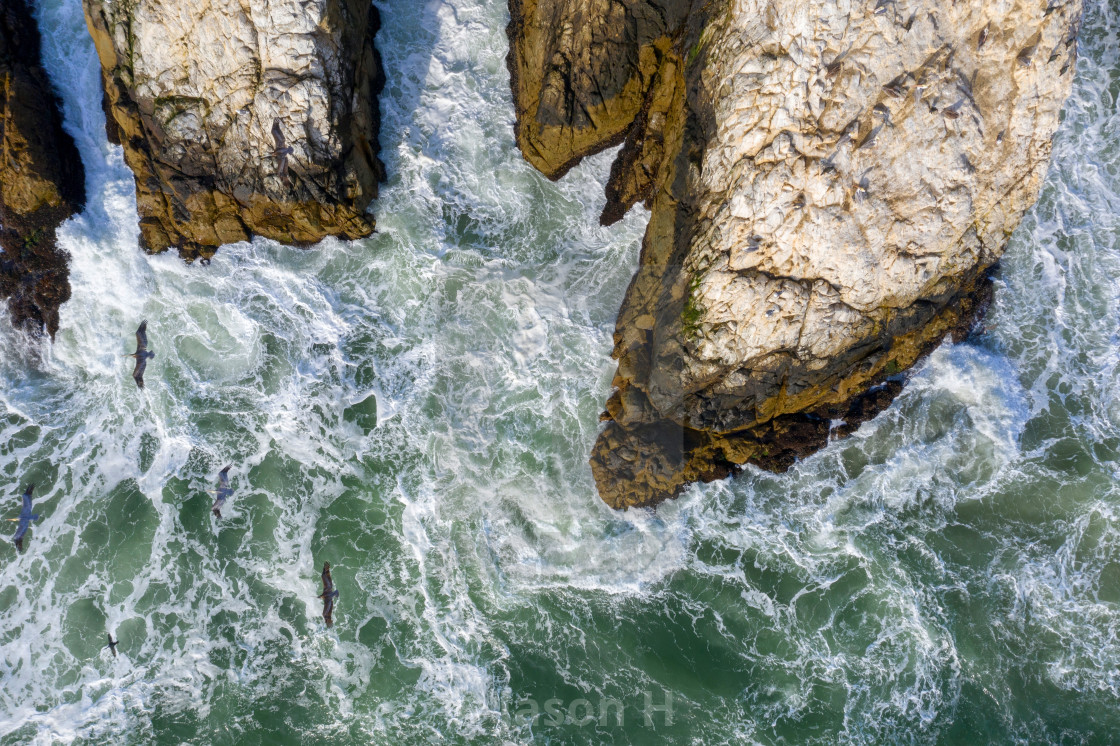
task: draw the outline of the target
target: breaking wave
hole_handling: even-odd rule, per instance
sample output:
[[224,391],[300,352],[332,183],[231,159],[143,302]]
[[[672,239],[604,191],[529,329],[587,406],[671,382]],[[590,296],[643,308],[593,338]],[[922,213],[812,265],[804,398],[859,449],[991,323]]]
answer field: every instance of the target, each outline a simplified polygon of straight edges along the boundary
[[[1120,728],[1120,492],[1116,462],[1120,441],[1120,295],[1120,64],[1114,5],[1088,7],[1076,81],[1042,197],[1015,235],[1004,259],[987,331],[965,344],[937,349],[886,413],[781,476],[750,470],[734,480],[697,487],[655,511],[613,512],[598,500],[586,461],[610,385],[613,319],[634,267],[647,216],[639,209],[608,231],[597,226],[611,153],[592,158],[552,185],[524,163],[513,145],[503,0],[384,4],[378,43],[387,69],[382,146],[390,177],[376,206],[377,235],[301,251],[263,240],[223,247],[208,268],[139,252],[132,176],[104,135],[97,64],[78,0],[39,0],[46,63],[64,98],[66,120],[86,162],[89,206],[61,229],[74,289],[54,345],[29,346],[0,318],[0,468],[12,507],[20,484],[36,481],[39,512],[23,555],[0,546],[0,743],[194,743],[502,741],[599,742],[926,743],[1105,741]],[[120,356],[144,317],[155,352],[145,390],[137,391]],[[332,630],[318,620],[318,569],[329,560],[341,595]],[[235,492],[220,522],[210,517],[207,490],[228,462]],[[526,718],[517,713],[552,699],[561,716]],[[121,640],[118,659],[102,648],[107,630]]]

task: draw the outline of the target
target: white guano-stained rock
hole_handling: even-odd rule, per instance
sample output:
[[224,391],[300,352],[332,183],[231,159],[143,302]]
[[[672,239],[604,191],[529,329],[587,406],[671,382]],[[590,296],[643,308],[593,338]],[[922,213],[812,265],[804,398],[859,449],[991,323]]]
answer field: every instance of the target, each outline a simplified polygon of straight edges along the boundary
[[683,371],[656,352],[647,390],[658,411],[686,425],[734,431],[751,422],[748,408],[697,417],[688,398],[711,387],[710,381],[779,354],[795,380],[799,370],[819,370],[876,334],[897,311],[954,294],[969,276],[997,261],[1009,234],[1039,194],[1061,108],[1070,88],[1078,3],[855,3],[737,0],[707,31],[709,42],[695,98],[710,101],[714,131],[687,191],[696,218],[683,268],[693,285],[689,300],[699,314],[690,332],[670,328],[668,354],[684,363]]
[[[370,233],[374,223],[363,211],[376,194],[382,168],[376,157],[378,118],[376,95],[381,73],[373,43],[377,12],[367,0],[84,0],[87,18],[104,70],[108,112],[136,176],[143,242],[151,251],[176,246],[187,256],[212,253],[213,247],[258,234],[301,245],[332,235],[354,238]],[[272,127],[277,119],[290,153],[287,180],[281,177]]]
[[[626,47],[627,31],[595,15],[591,38],[551,34],[546,19],[594,14],[604,3],[587,0],[512,0],[511,55],[519,144],[533,164],[565,162],[614,143],[623,127],[614,119],[598,133],[596,121],[541,107],[543,93],[596,91],[595,76],[628,81],[626,112],[635,112],[608,184],[604,222],[611,222],[640,200],[652,210],[638,269],[619,311],[613,352],[619,367],[591,463],[602,498],[616,507],[649,504],[677,494],[689,481],[724,477],[745,461],[779,471],[882,410],[901,388],[900,375],[950,335],[961,338],[983,311],[991,292],[990,271],[1024,212],[1037,200],[1074,69],[1081,0],[1021,0],[1013,2],[906,0],[727,0],[686,6],[619,0],[623,19],[652,14],[666,21],[653,42]],[[578,66],[599,38],[613,40],[618,70]],[[578,126],[580,147],[550,153],[550,132],[564,133]]]

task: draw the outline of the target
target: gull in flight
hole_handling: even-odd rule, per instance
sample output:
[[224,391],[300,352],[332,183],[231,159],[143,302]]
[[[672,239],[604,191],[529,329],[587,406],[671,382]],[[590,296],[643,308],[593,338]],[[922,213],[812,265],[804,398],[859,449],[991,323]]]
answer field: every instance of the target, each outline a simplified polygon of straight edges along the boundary
[[147,347],[148,343],[146,332],[147,321],[143,320],[135,332],[137,348],[135,353],[124,355],[126,357],[133,357],[136,361],[133,373],[133,377],[136,383],[139,388],[144,388],[144,383],[143,376],[147,364],[147,360],[154,357],[154,352],[148,351]]
[[323,600],[323,617],[326,623],[327,627],[331,627],[333,623],[332,615],[335,603],[335,599],[339,596],[339,591],[335,589],[331,575],[329,562],[325,562],[322,573],[323,591],[319,598]]
[[208,490],[209,493],[215,495],[215,499],[212,508],[212,512],[216,517],[221,518],[221,509],[232,493],[228,477],[228,472],[232,465],[228,465],[219,472],[218,484],[215,490]]
[[287,145],[278,118],[274,118],[271,131],[273,137],[275,142],[275,148],[271,153],[277,160],[277,175],[285,185],[290,185],[290,180],[288,176],[288,160],[287,156],[293,153],[293,148]]
[[34,487],[34,483],[28,485],[22,497],[22,507],[18,518],[12,518],[7,520],[18,523],[17,531],[13,537],[13,541],[18,551],[23,552],[23,540],[31,522],[40,520],[40,515],[32,513],[32,494]]

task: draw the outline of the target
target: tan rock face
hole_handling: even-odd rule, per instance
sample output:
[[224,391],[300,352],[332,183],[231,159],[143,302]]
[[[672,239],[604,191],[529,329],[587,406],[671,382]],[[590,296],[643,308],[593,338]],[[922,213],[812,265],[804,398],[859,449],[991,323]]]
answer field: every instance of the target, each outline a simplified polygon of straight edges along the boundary
[[36,335],[44,329],[53,337],[58,327],[58,307],[69,298],[68,257],[56,248],[55,229],[84,203],[84,171],[72,139],[62,130],[59,106],[40,62],[39,32],[25,0],[7,0],[0,8],[0,248],[0,297],[6,298],[13,323]]
[[[374,221],[364,211],[376,194],[383,169],[377,158],[379,117],[375,98],[381,84],[381,68],[372,40],[377,27],[376,9],[359,0],[83,0],[86,16],[102,65],[111,137],[124,145],[126,160],[136,176],[142,243],[151,252],[176,246],[186,258],[210,254],[221,244],[261,235],[292,244],[309,244],[331,234],[353,239],[371,233]],[[292,151],[285,180],[271,128],[279,120],[282,136]]]
[[517,112],[517,140],[527,160],[551,179],[559,178],[584,156],[620,142],[646,105],[647,94],[672,47],[671,35],[687,18],[688,0],[510,0],[511,22],[508,30],[511,46],[508,60]]
[[[907,0],[849,4],[832,0],[730,0],[695,11],[666,35],[673,39],[611,175],[607,219],[644,198],[652,212],[638,271],[620,310],[614,355],[620,362],[606,427],[591,461],[603,499],[616,506],[651,503],[677,493],[688,481],[724,475],[744,460],[779,470],[825,443],[830,418],[864,419],[890,403],[881,383],[911,366],[952,331],[960,335],[988,297],[987,271],[994,265],[1023,213],[1037,198],[1072,75],[1081,2],[955,3]],[[521,120],[540,116],[526,108]]]

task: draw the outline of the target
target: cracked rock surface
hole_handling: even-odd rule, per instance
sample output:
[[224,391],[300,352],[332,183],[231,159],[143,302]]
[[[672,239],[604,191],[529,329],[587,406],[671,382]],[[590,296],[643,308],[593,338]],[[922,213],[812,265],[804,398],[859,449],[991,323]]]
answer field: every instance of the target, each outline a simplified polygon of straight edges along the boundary
[[586,0],[511,0],[510,55],[519,144],[529,161],[554,178],[582,156],[625,139],[608,184],[604,222],[614,221],[639,200],[652,210],[639,267],[620,309],[615,335],[616,385],[591,462],[601,496],[614,507],[649,504],[676,495],[691,481],[724,477],[746,461],[779,471],[825,444],[835,419],[841,435],[890,404],[902,373],[949,336],[963,337],[991,294],[989,275],[1021,217],[1038,196],[1074,69],[1081,0],[1024,0],[998,3],[897,0],[863,3],[814,0],[731,0],[687,3]]
[[[123,144],[126,161],[135,174],[142,246],[153,253],[175,246],[186,259],[211,255],[217,246],[259,235],[302,246],[332,235],[352,239],[370,234],[374,225],[366,211],[384,171],[377,157],[379,118],[376,97],[382,83],[380,61],[372,42],[379,19],[369,0],[83,0],[86,19],[101,61],[111,139]],[[292,148],[285,175],[271,128],[277,121],[286,146]]]
[[82,207],[85,198],[84,171],[74,142],[63,129],[59,105],[40,61],[40,36],[26,0],[5,0],[0,7],[0,249],[0,297],[6,299],[12,323],[35,336],[45,331],[53,337],[59,326],[59,306],[70,298],[68,256],[56,247],[55,234],[57,226]]

